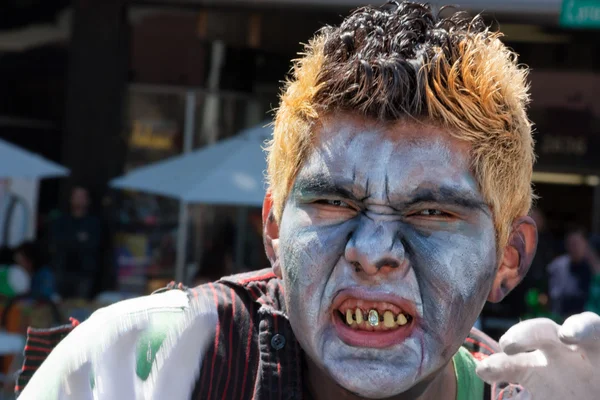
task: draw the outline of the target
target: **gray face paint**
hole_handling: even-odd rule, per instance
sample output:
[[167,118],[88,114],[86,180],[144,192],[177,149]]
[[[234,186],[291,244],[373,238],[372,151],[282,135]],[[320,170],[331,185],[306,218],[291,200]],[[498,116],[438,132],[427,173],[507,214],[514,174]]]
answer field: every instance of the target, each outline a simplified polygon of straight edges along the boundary
[[[307,355],[345,389],[367,398],[382,398],[413,391],[422,391],[450,360],[464,340],[482,308],[491,287],[496,268],[495,232],[491,213],[485,204],[469,169],[468,150],[438,129],[422,125],[398,125],[387,130],[365,122],[339,118],[330,120],[324,125],[313,151],[299,173],[285,207],[280,225],[279,252],[285,288],[287,309],[294,332]],[[334,326],[332,303],[339,291],[356,288],[383,295],[392,294],[413,302],[416,311],[415,327],[408,338],[385,348],[360,347],[343,342]],[[396,268],[377,268],[385,264]]]

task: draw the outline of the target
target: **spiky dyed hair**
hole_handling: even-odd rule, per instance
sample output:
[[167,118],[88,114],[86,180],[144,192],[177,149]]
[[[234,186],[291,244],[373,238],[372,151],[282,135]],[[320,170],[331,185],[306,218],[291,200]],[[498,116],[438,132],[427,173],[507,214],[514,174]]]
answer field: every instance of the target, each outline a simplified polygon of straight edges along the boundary
[[279,221],[288,195],[297,174],[311,149],[319,119],[340,112],[349,112],[382,122],[392,122],[404,119],[418,120],[444,128],[453,136],[470,145],[472,169],[485,200],[493,211],[499,248],[506,243],[513,219],[528,213],[533,198],[531,179],[534,157],[531,125],[526,114],[528,99],[527,69],[517,65],[517,56],[501,42],[499,33],[490,31],[480,17],[471,18],[461,11],[444,18],[433,14],[430,6],[411,2],[391,2],[380,8],[366,7],[356,10],[337,27],[325,27],[310,41],[300,59],[296,60],[282,94],[274,125],[274,136],[268,148],[268,175],[275,219]]

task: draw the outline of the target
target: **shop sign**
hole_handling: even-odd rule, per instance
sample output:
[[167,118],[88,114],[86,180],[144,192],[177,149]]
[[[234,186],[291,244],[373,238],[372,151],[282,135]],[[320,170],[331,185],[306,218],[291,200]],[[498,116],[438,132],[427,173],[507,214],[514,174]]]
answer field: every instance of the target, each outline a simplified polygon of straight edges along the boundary
[[600,149],[600,119],[590,109],[572,110],[561,107],[551,107],[543,110],[535,109],[530,110],[531,117],[535,123],[536,152],[538,156],[538,165],[554,169],[556,171],[568,171],[586,173],[597,173],[600,169],[600,157],[598,157],[598,149]]
[[563,0],[560,18],[560,23],[562,26],[574,28],[596,28],[600,29],[600,0]]
[[538,165],[541,166],[574,171],[600,171],[600,158],[593,149],[600,149],[600,136],[592,134],[592,132],[582,132],[574,133],[564,132],[538,131],[536,134],[536,152],[538,156]]
[[571,156],[580,157],[585,156],[588,151],[588,138],[584,136],[576,136],[555,134],[551,134],[542,138],[540,142],[540,154],[546,156]]
[[177,130],[174,124],[164,123],[158,123],[154,121],[145,121],[137,120],[133,122],[132,131],[130,139],[130,146],[155,150],[172,150],[175,146],[174,140]]

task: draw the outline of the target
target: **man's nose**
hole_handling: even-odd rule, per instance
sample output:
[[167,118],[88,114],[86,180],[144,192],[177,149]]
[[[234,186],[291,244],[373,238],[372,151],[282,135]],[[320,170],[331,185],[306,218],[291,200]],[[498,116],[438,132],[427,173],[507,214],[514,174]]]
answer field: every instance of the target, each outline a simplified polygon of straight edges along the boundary
[[399,230],[399,222],[395,221],[388,221],[378,222],[365,218],[351,235],[346,246],[345,253],[346,260],[352,264],[357,271],[368,275],[385,274],[396,272],[404,273],[407,268],[408,263]]

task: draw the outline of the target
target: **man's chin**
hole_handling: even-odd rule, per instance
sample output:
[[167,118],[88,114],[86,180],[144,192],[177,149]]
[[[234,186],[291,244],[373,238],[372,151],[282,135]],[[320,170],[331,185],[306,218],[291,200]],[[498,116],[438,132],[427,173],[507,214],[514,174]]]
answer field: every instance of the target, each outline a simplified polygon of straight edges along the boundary
[[389,365],[374,365],[365,361],[358,363],[342,363],[333,368],[328,368],[331,376],[338,385],[347,391],[362,397],[372,399],[379,399],[391,397],[411,390],[417,383],[417,373],[416,369],[390,368]]

